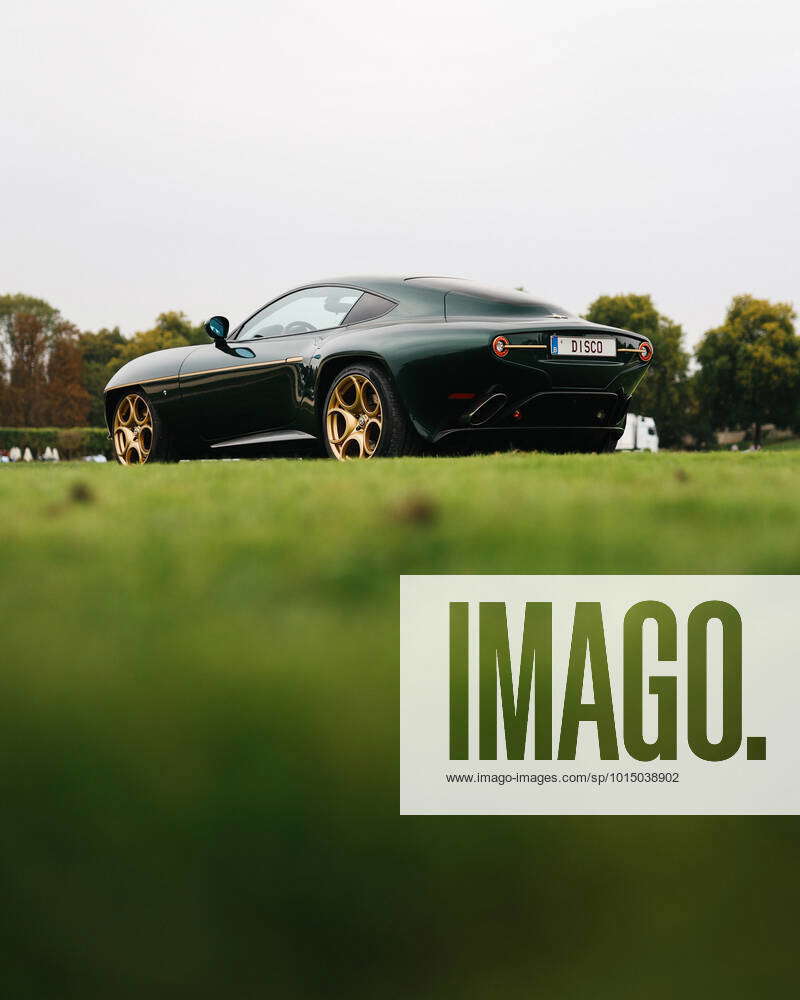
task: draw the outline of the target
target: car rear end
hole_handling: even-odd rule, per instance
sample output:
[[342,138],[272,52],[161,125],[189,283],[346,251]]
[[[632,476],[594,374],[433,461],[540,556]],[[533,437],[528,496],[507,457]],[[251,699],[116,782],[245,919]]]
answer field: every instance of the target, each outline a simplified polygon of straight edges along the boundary
[[635,334],[574,319],[553,318],[524,326],[505,324],[465,324],[462,332],[474,348],[466,352],[469,363],[456,366],[449,376],[446,414],[431,436],[434,441],[470,440],[477,444],[483,437],[491,448],[494,439],[510,438],[519,446],[551,450],[612,451],[623,430],[631,395],[646,373],[654,352],[649,341]]

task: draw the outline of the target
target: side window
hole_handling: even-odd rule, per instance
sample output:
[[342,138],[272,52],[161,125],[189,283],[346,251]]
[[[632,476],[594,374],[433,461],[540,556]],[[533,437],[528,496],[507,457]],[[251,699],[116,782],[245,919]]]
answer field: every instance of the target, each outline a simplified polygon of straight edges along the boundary
[[369,292],[365,292],[347,316],[345,322],[347,326],[379,318],[395,308],[395,303],[378,295]]
[[243,341],[335,328],[340,325],[362,294],[359,290],[334,286],[323,286],[294,292],[268,305],[245,323],[236,340]]

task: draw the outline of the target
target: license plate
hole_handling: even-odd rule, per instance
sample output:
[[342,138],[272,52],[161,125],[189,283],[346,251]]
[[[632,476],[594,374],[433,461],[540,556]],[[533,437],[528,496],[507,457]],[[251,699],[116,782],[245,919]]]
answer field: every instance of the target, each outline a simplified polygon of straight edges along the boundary
[[558,335],[552,335],[550,339],[550,351],[552,356],[584,357],[616,357],[616,339],[612,337],[597,337]]

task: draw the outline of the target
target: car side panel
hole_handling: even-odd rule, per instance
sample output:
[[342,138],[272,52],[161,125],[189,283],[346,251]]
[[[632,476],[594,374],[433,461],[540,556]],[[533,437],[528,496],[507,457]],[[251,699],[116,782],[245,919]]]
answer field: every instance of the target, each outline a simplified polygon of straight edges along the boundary
[[309,356],[314,337],[310,332],[289,336],[250,340],[238,347],[247,351],[248,357],[240,357],[211,345],[201,347],[184,364],[179,375],[185,422],[193,424],[197,434],[205,441],[211,442],[278,428],[293,428],[297,418],[297,408],[301,398],[300,375],[303,358]]

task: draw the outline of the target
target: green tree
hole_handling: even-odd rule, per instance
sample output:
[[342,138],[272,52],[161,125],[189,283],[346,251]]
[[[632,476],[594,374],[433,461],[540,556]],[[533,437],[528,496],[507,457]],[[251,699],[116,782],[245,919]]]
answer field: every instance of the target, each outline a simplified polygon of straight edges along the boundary
[[800,341],[794,327],[795,314],[791,303],[774,303],[748,295],[740,295],[733,298],[723,325],[707,332],[695,352],[700,367],[697,376],[698,397],[714,428],[745,429],[752,427],[755,444],[760,444],[763,423],[774,423],[782,427],[797,427],[800,416]]
[[667,446],[679,445],[688,428],[688,374],[689,354],[683,349],[683,331],[681,326],[657,311],[650,295],[621,294],[600,296],[590,306],[585,318],[593,322],[629,330],[648,338],[654,346],[654,356],[648,374],[637,390],[634,405],[636,411],[655,418],[661,443]]
[[152,329],[136,333],[120,350],[119,359],[123,363],[148,352],[187,345],[206,343],[208,339],[202,325],[193,325],[186,315],[179,311],[170,311],[159,314],[156,324]]
[[716,430],[712,419],[703,399],[703,388],[701,384],[701,373],[697,369],[690,374],[687,385],[687,430],[694,441],[695,447],[702,448],[714,447],[716,443]]
[[83,359],[83,380],[90,399],[88,421],[91,426],[103,426],[105,419],[103,393],[105,386],[115,371],[121,364],[121,353],[127,342],[117,327],[112,330],[102,329],[94,333],[86,332],[79,336],[78,343]]

